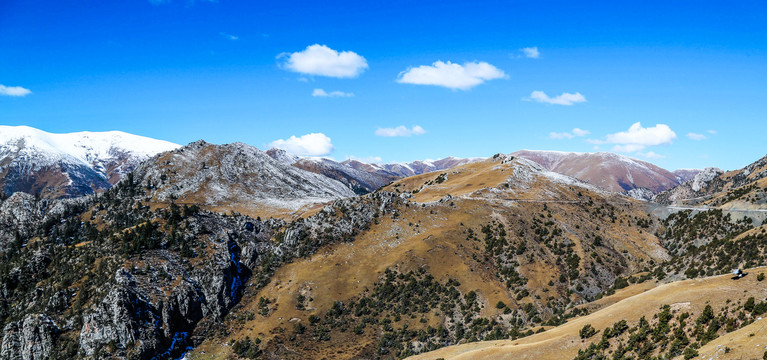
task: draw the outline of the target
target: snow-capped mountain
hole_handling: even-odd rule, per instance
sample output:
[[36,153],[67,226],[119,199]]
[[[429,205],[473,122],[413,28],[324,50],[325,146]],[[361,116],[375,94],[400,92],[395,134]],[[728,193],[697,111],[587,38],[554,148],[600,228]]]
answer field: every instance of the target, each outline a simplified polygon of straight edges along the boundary
[[273,148],[266,151],[267,155],[280,162],[288,165],[292,165],[301,159],[299,156],[289,153],[285,150],[276,148]]
[[391,163],[387,164],[367,163],[351,159],[340,163],[330,159],[314,157],[300,157],[289,153],[284,150],[274,148],[266,151],[267,155],[280,162],[305,170],[319,174],[340,181],[357,194],[363,194],[371,192],[395,180],[428,172],[443,170],[456,166],[485,159],[483,158],[462,158],[450,157],[439,160],[432,160],[416,161],[408,163]]
[[373,191],[387,184],[394,179],[374,173],[370,173],[324,158],[305,158],[297,161],[293,164],[294,167],[320,174],[339,181],[345,184],[357,194],[365,194]]
[[680,183],[676,175],[666,170],[648,162],[617,154],[607,152],[585,153],[550,151],[520,150],[511,155],[528,159],[538,163],[548,170],[573,177],[612,192],[621,192],[636,196],[642,193],[646,195],[647,191],[629,191],[637,189],[646,189],[653,193],[657,193],[672,188]]
[[164,153],[140,164],[134,171],[134,181],[140,183],[142,187],[151,189],[147,195],[157,202],[171,202],[201,204],[217,210],[262,215],[289,213],[307,205],[355,196],[354,192],[337,180],[296,167],[274,159],[265,152],[244,143],[236,143],[221,145],[210,144],[201,140],[175,150]]
[[266,151],[265,153],[275,160],[284,164],[291,165],[297,168],[315,173],[339,181],[345,185],[355,193],[362,195],[373,191],[385,185],[398,178],[398,177],[388,174],[381,174],[360,170],[326,158],[314,157],[300,157],[287,152],[282,149],[273,148]]
[[84,132],[56,134],[25,126],[0,126],[0,180],[3,192],[8,195],[20,191],[49,198],[72,197],[91,193],[108,188],[143,161],[161,152],[178,148],[180,145],[165,141],[130,134],[118,131],[100,132]]
[[457,166],[473,162],[484,160],[486,158],[464,158],[448,157],[438,160],[431,160],[415,161],[408,163],[390,163],[386,164],[366,163],[355,160],[347,160],[342,163],[348,166],[371,173],[386,174],[400,178],[436,171],[448,169]]

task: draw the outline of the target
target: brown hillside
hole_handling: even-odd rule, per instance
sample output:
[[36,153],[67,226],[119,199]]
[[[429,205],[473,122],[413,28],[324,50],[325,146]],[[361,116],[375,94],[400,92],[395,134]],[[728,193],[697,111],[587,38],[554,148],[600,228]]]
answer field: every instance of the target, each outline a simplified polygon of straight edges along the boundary
[[[617,197],[613,198],[569,178],[547,172],[529,161],[500,156],[489,160],[400,180],[384,189],[402,193],[418,190],[410,201],[396,207],[351,241],[328,246],[308,258],[298,259],[280,268],[265,287],[247,289],[241,304],[235,307],[216,337],[210,337],[193,351],[192,358],[225,358],[234,352],[228,344],[241,344],[251,339],[261,339],[265,358],[353,359],[398,356],[432,347],[438,335],[430,335],[429,329],[444,329],[447,341],[466,341],[469,337],[488,338],[496,327],[524,332],[550,327],[581,311],[573,309],[611,287],[617,276],[627,276],[668,257],[652,234],[658,222],[651,222],[639,204]],[[400,285],[409,290],[407,273],[414,272],[411,280],[440,289],[421,295],[417,286],[397,297],[382,299],[378,291],[389,286],[390,270],[394,271],[391,294]],[[387,354],[380,354],[381,342],[402,329],[424,334],[395,341],[406,347],[385,346]],[[466,338],[456,339],[457,324],[466,327]],[[380,305],[360,307],[369,299]],[[309,316],[317,316],[318,322],[312,323]],[[408,303],[423,296],[425,301]]]
[[[696,319],[708,304],[712,307],[715,315],[720,313],[723,308],[737,309],[745,303],[747,298],[752,296],[760,300],[764,299],[767,285],[757,280],[757,274],[767,271],[761,268],[750,270],[750,274],[741,280],[733,280],[727,275],[676,282],[659,286],[653,289],[625,299],[613,305],[586,316],[578,318],[556,328],[523,339],[482,342],[452,346],[412,357],[412,359],[560,359],[574,358],[578,354],[578,350],[586,349],[590,344],[598,342],[600,333],[586,340],[582,340],[579,333],[586,324],[590,324],[597,330],[602,330],[625,318],[629,327],[635,326],[643,315],[649,320],[664,305],[670,305],[671,315],[677,316],[685,312],[690,313],[690,319]],[[755,323],[714,340],[698,350],[702,358],[731,359],[754,359],[761,358],[765,351],[765,325],[759,316]],[[729,348],[729,352],[725,355],[725,346]]]

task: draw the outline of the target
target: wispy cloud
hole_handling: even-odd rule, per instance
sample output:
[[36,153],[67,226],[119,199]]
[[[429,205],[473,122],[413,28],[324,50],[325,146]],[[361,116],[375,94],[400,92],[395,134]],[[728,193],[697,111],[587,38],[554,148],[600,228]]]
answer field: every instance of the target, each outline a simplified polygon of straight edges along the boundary
[[691,132],[686,134],[687,137],[693,140],[698,141],[706,140],[707,138],[707,136],[703,134],[695,133]]
[[314,97],[353,97],[354,95],[353,93],[349,93],[340,91],[336,91],[326,92],[325,90],[318,88],[319,89],[314,89],[312,95]]
[[665,158],[665,156],[660,154],[658,154],[652,151],[648,151],[650,152],[640,153],[642,152],[638,153],[637,154],[645,158],[650,159],[656,159]]
[[554,97],[550,97],[542,91],[533,91],[528,98],[523,98],[523,100],[528,101],[532,101],[544,103],[569,106],[578,103],[587,102],[586,98],[578,92],[574,93],[562,93],[561,95]]
[[31,94],[32,92],[28,89],[18,86],[5,86],[0,84],[0,95],[6,96],[21,97]]
[[420,135],[426,132],[421,126],[416,125],[409,129],[405,126],[402,125],[394,128],[378,128],[375,132],[376,135],[386,137],[407,137],[415,135]]
[[630,126],[629,130],[611,134],[608,134],[604,140],[590,139],[587,141],[593,144],[615,144],[612,150],[618,152],[630,153],[644,150],[647,146],[666,145],[671,144],[677,137],[676,133],[667,125],[663,124],[657,124],[653,127],[642,127],[640,122],[636,122]]
[[333,151],[334,147],[332,144],[331,138],[322,133],[312,133],[297,137],[294,135],[287,139],[281,139],[274,141],[269,144],[269,147],[283,149],[290,153],[301,156],[324,156],[329,154]]
[[228,40],[234,41],[239,39],[239,37],[235,35],[229,34],[224,32],[220,32],[220,36]]
[[400,73],[396,81],[400,83],[420,85],[431,85],[444,87],[455,90],[468,90],[487,81],[496,79],[505,78],[506,74],[501,70],[486,62],[467,62],[462,65],[448,61],[448,62],[437,61],[430,65],[423,65],[416,67],[412,67]]
[[284,69],[302,74],[340,78],[353,78],[358,76],[369,67],[365,58],[352,51],[345,51],[339,52],[330,48],[325,45],[314,44],[307,47],[305,50],[292,53],[283,53],[277,56],[277,59],[283,61],[281,65]]
[[575,128],[570,132],[549,132],[549,138],[554,139],[572,139],[576,137],[582,137],[590,134],[589,130],[584,130],[579,128]]
[[540,57],[540,53],[537,46],[535,47],[526,47],[519,50],[522,54],[522,56],[526,57],[527,58],[537,59]]

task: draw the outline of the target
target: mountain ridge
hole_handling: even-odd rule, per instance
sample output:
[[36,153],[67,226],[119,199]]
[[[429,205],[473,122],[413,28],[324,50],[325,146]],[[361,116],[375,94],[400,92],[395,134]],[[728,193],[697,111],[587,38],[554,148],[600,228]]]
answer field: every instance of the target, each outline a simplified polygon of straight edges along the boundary
[[9,195],[17,190],[50,198],[65,197],[75,197],[103,190],[110,187],[138,165],[142,161],[161,152],[177,148],[181,145],[119,131],[97,132],[81,132],[57,134],[47,132],[27,126],[0,126],[0,173],[3,192]]
[[520,150],[511,154],[537,162],[548,170],[571,176],[609,191],[632,194],[637,194],[631,190],[646,189],[653,193],[657,193],[671,188],[679,184],[678,176],[649,162],[609,152],[586,153],[536,150]]

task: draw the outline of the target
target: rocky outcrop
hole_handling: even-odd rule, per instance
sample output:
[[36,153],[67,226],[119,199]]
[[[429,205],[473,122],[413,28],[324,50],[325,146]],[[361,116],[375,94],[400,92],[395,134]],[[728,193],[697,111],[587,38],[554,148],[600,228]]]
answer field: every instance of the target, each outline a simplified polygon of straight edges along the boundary
[[[149,269],[119,269],[113,279],[114,286],[104,298],[84,315],[79,337],[80,349],[88,356],[97,356],[100,350],[110,347],[112,356],[124,357],[129,351],[142,357],[160,354],[164,357],[180,356],[189,346],[193,346],[196,334],[204,334],[207,328],[220,321],[239,300],[246,285],[259,286],[264,270],[269,271],[288,259],[311,254],[324,244],[340,241],[351,241],[355,235],[368,228],[378,215],[389,211],[392,205],[403,200],[391,193],[376,193],[362,198],[351,198],[336,201],[326,206],[316,215],[289,223],[279,220],[261,221],[244,216],[225,216],[205,211],[188,218],[189,228],[198,231],[184,235],[190,239],[205,240],[205,248],[211,250],[205,255],[201,254],[196,266],[191,266],[176,253],[165,250],[147,251],[142,255]],[[261,274],[257,279],[251,279],[255,273]]]
[[699,169],[678,169],[672,172],[676,177],[677,175],[678,183],[681,183],[680,184],[685,182],[691,179],[700,172],[703,170]]
[[362,198],[343,199],[326,206],[315,215],[306,219],[298,219],[287,227],[285,231],[283,244],[276,249],[277,254],[298,257],[314,252],[318,246],[335,241],[350,241],[359,233],[367,229],[376,217],[391,210],[393,204],[404,201],[394,193],[384,192],[377,192]]
[[37,202],[34,196],[21,192],[16,192],[8,198],[0,203],[0,251],[4,251],[12,242],[19,242],[30,237],[36,229],[36,225],[42,220],[42,216],[44,204]]
[[667,191],[660,193],[652,200],[661,204],[693,204],[700,201],[706,200],[707,197],[723,190],[726,182],[721,176],[724,172],[717,168],[709,167],[696,174],[693,178],[682,184]]
[[749,184],[763,178],[767,177],[767,156],[765,156],[732,175],[730,180],[732,184],[731,188],[735,188]]
[[351,190],[336,180],[291,166],[276,160],[254,147],[241,143],[222,145],[209,144],[203,141],[198,141],[176,150],[161,155],[143,163],[135,170],[135,180],[143,187],[149,189],[149,195],[156,200],[166,202],[176,198],[181,202],[188,202],[213,206],[244,207],[253,206],[264,209],[297,209],[308,204],[328,202],[336,199],[355,196]]
[[23,320],[9,323],[4,327],[2,345],[0,351],[0,358],[5,359],[39,360],[48,359],[51,357],[56,337],[58,334],[58,329],[55,323],[49,318],[40,314],[31,314],[26,316]]

